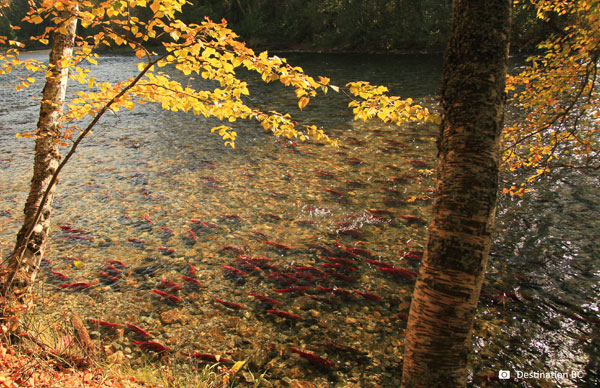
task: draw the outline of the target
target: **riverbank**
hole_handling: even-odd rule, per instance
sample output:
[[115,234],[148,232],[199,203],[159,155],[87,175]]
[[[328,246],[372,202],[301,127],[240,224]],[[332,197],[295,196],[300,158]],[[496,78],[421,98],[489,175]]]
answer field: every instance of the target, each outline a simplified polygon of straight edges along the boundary
[[96,367],[85,369],[79,369],[67,367],[56,358],[46,357],[32,349],[15,347],[0,342],[0,388],[35,387],[65,387],[84,386],[88,388],[150,388],[156,386],[139,380],[134,377],[121,374],[118,370],[112,369],[107,370],[102,368]]
[[40,343],[35,344],[22,337],[23,341],[18,345],[10,345],[0,340],[0,388],[45,387],[71,387],[80,386],[88,388],[185,388],[189,387],[234,388],[240,386],[236,382],[236,371],[221,366],[208,364],[202,369],[193,371],[179,367],[177,363],[172,363],[165,359],[161,362],[149,363],[141,368],[134,368],[114,362],[112,358],[104,353],[100,359],[88,366],[78,363],[83,360],[72,356],[78,351],[76,342],[72,342],[63,349],[52,349]]

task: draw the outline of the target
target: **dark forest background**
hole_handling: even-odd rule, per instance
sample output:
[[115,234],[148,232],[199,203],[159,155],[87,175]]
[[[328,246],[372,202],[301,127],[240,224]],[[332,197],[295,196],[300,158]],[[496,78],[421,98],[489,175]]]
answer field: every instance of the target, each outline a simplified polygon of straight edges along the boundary
[[[451,0],[190,0],[190,4],[185,7],[181,19],[187,23],[200,23],[206,15],[216,22],[224,18],[250,47],[283,50],[373,52],[412,51],[442,51],[445,46],[451,20]],[[543,23],[537,18],[534,7],[516,8],[513,16],[512,51],[533,51],[537,43],[556,31],[560,31],[561,22],[559,18]],[[19,23],[28,10],[27,0],[13,1],[0,18],[0,34],[26,42],[28,37],[38,35],[46,26]],[[20,30],[12,31],[9,24],[22,26]]]

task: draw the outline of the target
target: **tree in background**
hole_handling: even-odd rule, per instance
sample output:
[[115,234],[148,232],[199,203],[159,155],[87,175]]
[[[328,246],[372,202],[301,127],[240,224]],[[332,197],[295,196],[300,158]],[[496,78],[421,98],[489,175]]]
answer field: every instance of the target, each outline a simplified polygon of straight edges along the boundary
[[[18,40],[30,44],[29,37],[37,36],[43,33],[44,29],[48,24],[47,22],[39,24],[33,24],[27,23],[21,24],[22,19],[25,18],[30,7],[29,1],[25,0],[13,1],[15,0],[0,0],[0,36],[4,36],[13,40]],[[1,48],[4,44],[0,42],[0,46]]]
[[[190,0],[183,7],[180,19],[188,24],[198,23],[207,16],[214,20],[226,19],[231,27],[248,43],[265,47],[284,49],[296,48],[326,50],[353,50],[363,51],[414,50],[441,51],[445,45],[449,34],[451,1],[417,0],[280,0],[276,1],[258,0]],[[511,46],[514,50],[529,52],[535,49],[538,43],[546,39],[550,34],[559,32],[565,27],[567,18],[556,13],[547,13],[545,20],[538,18],[536,5],[528,1],[518,1],[514,10],[514,22],[511,37]],[[10,24],[17,25],[29,10],[28,1],[11,1],[10,8],[0,20],[0,34],[23,41],[42,32],[47,23],[39,25],[25,24],[20,31],[11,31]],[[131,11],[142,20],[151,16],[151,12],[144,8]]]
[[193,0],[185,8],[183,20],[187,22],[194,22],[207,15],[215,19],[226,18],[234,30],[250,43],[285,49],[292,47],[308,48],[313,47],[329,50],[378,50],[382,51],[403,49],[438,50],[444,45],[448,34],[451,1],[410,0],[281,0],[276,2],[264,0],[211,0],[205,1]]
[[15,34],[11,27],[10,18],[8,14],[9,12],[8,6],[9,4],[4,1],[0,1],[0,35],[4,36],[11,39],[15,39]]
[[471,336],[476,309],[489,255],[498,187],[498,174],[500,163],[500,136],[502,132],[510,25],[511,0],[480,1],[470,0],[455,0],[453,6],[452,31],[445,58],[442,82],[441,101],[442,121],[438,137],[439,158],[436,196],[428,229],[427,245],[413,295],[406,335],[402,381],[403,387],[465,387],[467,378],[467,357],[471,349]]

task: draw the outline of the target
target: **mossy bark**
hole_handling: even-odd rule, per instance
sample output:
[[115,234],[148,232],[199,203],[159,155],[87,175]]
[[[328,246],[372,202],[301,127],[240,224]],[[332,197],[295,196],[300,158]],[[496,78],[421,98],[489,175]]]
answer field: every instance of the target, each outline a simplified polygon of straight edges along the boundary
[[496,204],[500,155],[499,140],[503,125],[503,114],[505,98],[505,75],[507,71],[511,0],[456,0],[453,4],[452,32],[446,53],[443,73],[441,106],[442,118],[438,141],[439,158],[437,192],[428,232],[427,246],[412,300],[406,338],[402,381],[403,387],[465,387],[467,378],[467,359],[471,346],[471,335],[476,308],[488,258]]
[[24,223],[18,234],[14,251],[8,263],[8,269],[3,280],[2,289],[4,295],[21,299],[26,295],[35,280],[40,263],[43,256],[50,227],[50,218],[55,187],[51,187],[45,199],[41,213],[37,218],[38,210],[54,173],[59,165],[60,159],[59,146],[58,142],[61,136],[61,122],[65,100],[69,69],[67,65],[68,61],[72,56],[77,23],[77,19],[65,13],[64,28],[58,28],[54,34],[45,86],[42,93],[42,99],[35,143],[35,152],[33,172],[30,189],[24,210]]

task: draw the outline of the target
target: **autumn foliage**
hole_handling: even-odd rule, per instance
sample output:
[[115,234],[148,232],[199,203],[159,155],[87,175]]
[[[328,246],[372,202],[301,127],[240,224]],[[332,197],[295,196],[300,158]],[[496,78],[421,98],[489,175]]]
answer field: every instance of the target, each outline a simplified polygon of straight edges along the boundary
[[[56,116],[57,123],[16,135],[46,141],[56,146],[72,143],[64,157],[55,159],[58,166],[41,166],[39,170],[51,175],[43,188],[32,190],[37,208],[26,221],[22,235],[11,258],[11,271],[4,283],[7,295],[19,268],[25,268],[23,257],[36,225],[40,220],[46,201],[51,207],[53,189],[63,168],[75,152],[78,146],[107,112],[116,113],[123,109],[130,110],[143,103],[154,103],[166,110],[183,112],[220,120],[221,124],[210,129],[222,137],[226,146],[235,147],[236,133],[233,126],[237,120],[253,120],[276,136],[306,140],[310,138],[336,144],[318,126],[298,124],[288,112],[264,111],[252,106],[246,97],[251,93],[248,83],[237,76],[240,69],[258,73],[264,82],[278,82],[294,90],[299,110],[305,109],[312,98],[332,90],[357,97],[349,103],[356,118],[365,120],[376,117],[386,122],[399,124],[409,121],[435,120],[428,110],[408,100],[387,96],[387,88],[363,82],[349,83],[345,90],[331,84],[329,78],[320,76],[315,78],[304,73],[302,68],[289,64],[285,59],[263,52],[257,54],[243,43],[224,21],[217,23],[207,19],[198,24],[186,24],[176,17],[186,0],[108,0],[103,2],[74,0],[29,1],[31,8],[23,21],[36,25],[43,23],[49,25],[42,34],[32,38],[47,46],[52,39],[69,34],[69,51],[53,46],[50,64],[41,61],[20,59],[19,50],[24,44],[0,37],[0,43],[9,47],[0,57],[0,75],[19,70],[17,90],[35,83],[34,72],[45,71],[47,85],[57,84],[57,73],[66,75],[84,87],[70,88],[65,113]],[[115,82],[94,78],[90,68],[101,60],[96,48],[117,47],[128,50],[139,59],[135,76]],[[75,35],[75,49],[71,55],[73,33],[76,23],[90,33]],[[194,86],[194,76],[210,81],[200,84],[211,86],[205,89]],[[34,280],[39,263],[33,262],[28,271]],[[37,155],[40,147],[36,147],[36,160],[45,160],[47,155]],[[49,106],[49,98],[45,97],[41,107]],[[44,255],[37,247],[31,255]],[[62,111],[62,104],[55,104],[56,111]],[[62,95],[65,89],[61,86],[56,93]],[[149,48],[159,42],[160,48]],[[40,236],[40,247],[46,241]]]
[[[250,87],[238,74],[240,68],[258,73],[264,82],[277,81],[292,88],[298,100],[298,109],[305,109],[311,99],[330,90],[346,93],[351,99],[349,105],[356,119],[365,120],[375,118],[398,124],[409,121],[436,120],[428,110],[407,99],[387,95],[387,88],[360,81],[349,83],[342,88],[332,85],[327,77],[312,77],[304,73],[303,69],[267,52],[256,53],[245,45],[224,21],[216,23],[207,19],[198,24],[186,24],[177,18],[185,0],[127,0],[98,2],[75,0],[43,0],[36,7],[34,2],[25,21],[33,24],[51,20],[53,26],[36,38],[41,44],[48,44],[53,31],[64,27],[61,12],[80,8],[77,12],[70,12],[70,18],[77,18],[83,28],[96,33],[78,37],[76,56],[67,60],[71,70],[71,78],[87,86],[87,90],[74,93],[65,116],[62,136],[65,141],[79,131],[80,120],[88,116],[96,118],[107,110],[133,109],[137,104],[152,102],[167,110],[180,111],[219,119],[223,123],[211,129],[222,137],[226,145],[234,147],[236,137],[235,124],[236,120],[254,120],[276,136],[305,140],[309,138],[322,139],[335,144],[322,130],[314,125],[303,125],[294,120],[290,112],[262,111],[249,103]],[[543,53],[529,59],[529,66],[508,80],[509,99],[521,112],[505,130],[503,138],[504,166],[509,170],[527,170],[527,180],[506,188],[505,192],[521,194],[529,190],[530,183],[560,167],[598,168],[598,102],[597,77],[600,6],[595,1],[559,2],[544,0],[519,0],[514,4],[531,3],[536,7],[539,19],[545,20],[557,15],[567,22],[563,33],[552,36],[539,46]],[[101,60],[95,50],[100,47],[127,47],[140,59],[138,76],[113,83],[91,77],[89,65]],[[20,43],[0,37],[0,44],[10,48],[0,56],[0,75],[16,69],[34,72],[47,70],[45,63],[19,59]],[[178,81],[164,69],[177,70],[190,81],[195,75],[219,85],[212,89],[198,89]],[[35,79],[30,76],[20,76],[19,88],[28,87]],[[150,42],[161,41],[162,47],[155,50],[148,48]],[[33,136],[34,130],[21,136]]]
[[522,111],[504,131],[504,163],[511,170],[522,169],[528,170],[527,179],[520,187],[505,188],[505,192],[521,194],[528,190],[528,184],[562,167],[596,169],[600,168],[599,119],[600,92],[598,88],[598,68],[600,57],[600,4],[596,1],[559,2],[546,0],[536,0],[531,2],[536,6],[539,18],[546,20],[552,15],[565,19],[567,26],[562,33],[551,36],[538,47],[544,52],[528,59],[529,65],[519,74],[508,79],[509,95],[513,104]]
[[[294,89],[299,109],[304,109],[312,98],[329,90],[340,91],[327,77],[314,78],[304,73],[302,68],[289,64],[286,59],[263,52],[257,54],[237,39],[237,35],[227,27],[227,22],[216,23],[207,19],[198,24],[186,24],[176,18],[185,0],[127,0],[98,2],[71,0],[43,0],[38,7],[32,7],[25,21],[33,24],[52,19],[54,26],[46,28],[45,33],[35,39],[47,45],[53,30],[64,28],[63,11],[78,9],[69,13],[69,18],[76,18],[87,31],[99,31],[91,36],[78,36],[77,45],[78,49],[73,58],[67,59],[72,79],[87,86],[87,90],[74,93],[65,116],[63,140],[70,139],[79,129],[76,124],[88,115],[95,119],[108,110],[132,109],[139,103],[158,103],[164,110],[179,111],[220,119],[223,123],[211,129],[222,137],[226,145],[234,147],[237,134],[234,129],[236,120],[255,120],[265,129],[277,136],[305,140],[309,138],[320,139],[336,144],[316,125],[299,125],[290,114],[274,111],[264,112],[251,106],[244,97],[250,94],[249,85],[236,74],[240,67],[258,73],[264,82],[277,81]],[[408,100],[387,96],[385,87],[371,85],[365,82],[347,84],[350,93],[359,98],[349,103],[357,119],[377,117],[386,122],[401,123],[435,118],[426,109]],[[140,59],[137,76],[114,83],[103,81],[90,76],[91,70],[84,63],[98,64],[99,56],[94,52],[97,47],[127,47]],[[0,72],[7,73],[17,66],[32,71],[45,70],[45,65],[35,61],[22,62],[14,48],[0,59],[3,63]],[[205,90],[182,84],[165,72],[164,68],[175,69],[191,80],[195,75],[213,81],[217,88]],[[148,48],[149,41],[162,41],[162,49],[153,50]],[[148,8],[152,15],[144,19],[137,16],[142,8]],[[25,77],[17,88],[29,86],[33,81],[33,77]],[[19,42],[4,42],[17,46]],[[21,135],[31,136],[35,131]]]

